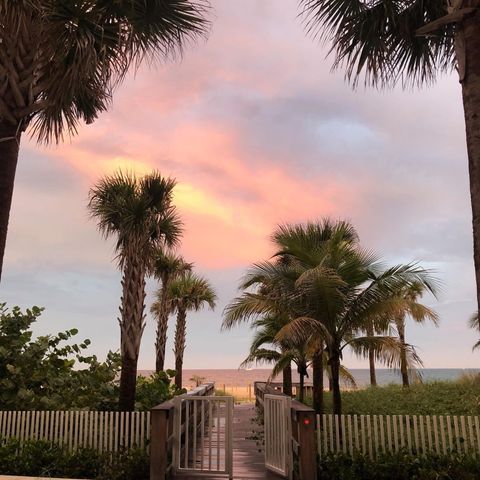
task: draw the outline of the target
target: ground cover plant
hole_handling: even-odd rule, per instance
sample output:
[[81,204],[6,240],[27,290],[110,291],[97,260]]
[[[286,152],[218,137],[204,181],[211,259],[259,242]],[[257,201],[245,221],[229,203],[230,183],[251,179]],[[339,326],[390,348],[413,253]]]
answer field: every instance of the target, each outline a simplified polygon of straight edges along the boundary
[[143,449],[136,449],[111,453],[102,453],[96,450],[87,448],[79,448],[71,452],[59,446],[43,440],[33,441],[25,443],[22,450],[18,453],[19,443],[14,439],[10,439],[5,442],[0,442],[0,475],[22,475],[63,478],[80,478],[104,480],[143,480],[149,478],[149,460],[147,452]]
[[318,463],[318,477],[323,480],[452,480],[477,480],[480,475],[480,460],[471,457],[451,455],[447,457],[434,455],[418,456],[402,453],[384,455],[374,460],[363,456],[351,457],[344,455],[329,455],[320,459]]
[[[344,392],[342,397],[343,401],[343,413],[348,414],[411,415],[480,415],[480,376],[465,376],[456,381],[439,381],[414,384],[407,388],[394,384],[383,387],[374,387]],[[332,397],[329,391],[325,396],[325,413],[332,413]],[[306,401],[311,404],[311,397]]]

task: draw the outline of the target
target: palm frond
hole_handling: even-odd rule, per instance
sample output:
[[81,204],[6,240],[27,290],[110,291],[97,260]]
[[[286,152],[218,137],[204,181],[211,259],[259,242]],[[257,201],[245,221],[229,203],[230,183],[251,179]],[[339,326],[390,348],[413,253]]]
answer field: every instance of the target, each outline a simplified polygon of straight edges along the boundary
[[333,68],[345,67],[345,78],[356,87],[362,75],[366,85],[390,87],[400,82],[403,86],[429,84],[436,80],[438,73],[447,73],[453,70],[455,66],[453,25],[446,25],[434,36],[416,36],[417,29],[447,14],[447,0],[413,0],[409,2],[402,0],[378,0],[374,1],[352,0],[300,0],[301,12],[308,33],[331,44],[330,54],[334,55]]

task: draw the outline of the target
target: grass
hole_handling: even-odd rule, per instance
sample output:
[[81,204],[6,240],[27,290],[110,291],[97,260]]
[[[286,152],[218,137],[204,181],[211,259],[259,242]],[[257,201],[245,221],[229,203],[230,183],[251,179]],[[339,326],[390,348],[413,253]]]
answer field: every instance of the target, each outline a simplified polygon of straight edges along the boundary
[[[344,414],[365,414],[400,415],[405,414],[428,415],[480,415],[480,375],[465,375],[457,381],[438,381],[412,385],[408,390],[399,385],[390,385],[383,387],[371,387],[361,390],[342,392],[342,410]],[[325,413],[332,413],[332,400],[330,391],[325,393]],[[311,404],[311,399],[307,399],[306,403]]]

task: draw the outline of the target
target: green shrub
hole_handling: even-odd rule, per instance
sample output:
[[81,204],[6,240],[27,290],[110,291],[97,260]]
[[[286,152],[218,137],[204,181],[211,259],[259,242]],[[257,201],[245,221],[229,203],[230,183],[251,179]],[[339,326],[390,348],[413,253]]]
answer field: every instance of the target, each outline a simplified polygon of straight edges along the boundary
[[142,449],[125,450],[111,454],[88,448],[80,448],[71,452],[57,445],[42,440],[26,442],[21,450],[18,450],[19,444],[16,439],[10,439],[0,445],[0,475],[16,475],[67,478],[83,478],[105,480],[145,480],[149,478],[149,458],[146,450]]
[[[382,387],[370,387],[354,391],[348,391],[342,392],[342,413],[364,415],[372,414],[385,415],[480,415],[480,380],[478,376],[465,377],[455,381],[439,381],[413,385],[406,389],[399,385],[390,385]],[[332,413],[332,400],[330,391],[325,393],[325,413]],[[311,398],[305,401],[311,405]]]
[[480,461],[472,457],[460,456],[442,456],[432,455],[420,457],[405,453],[384,455],[374,460],[364,456],[351,457],[344,455],[331,455],[321,458],[318,465],[318,475],[320,480],[477,480],[480,476]]

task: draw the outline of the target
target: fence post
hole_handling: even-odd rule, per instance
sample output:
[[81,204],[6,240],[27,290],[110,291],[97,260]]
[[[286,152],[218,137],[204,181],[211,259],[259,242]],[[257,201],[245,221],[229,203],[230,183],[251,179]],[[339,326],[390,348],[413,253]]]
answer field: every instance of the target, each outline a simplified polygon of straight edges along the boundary
[[317,480],[317,464],[316,459],[317,455],[315,443],[315,412],[310,409],[306,410],[296,411],[297,419],[299,453],[299,478],[302,480]]
[[162,406],[152,408],[151,413],[151,418],[150,455],[150,480],[165,480],[167,473],[168,461],[169,413],[170,409],[162,408]]

